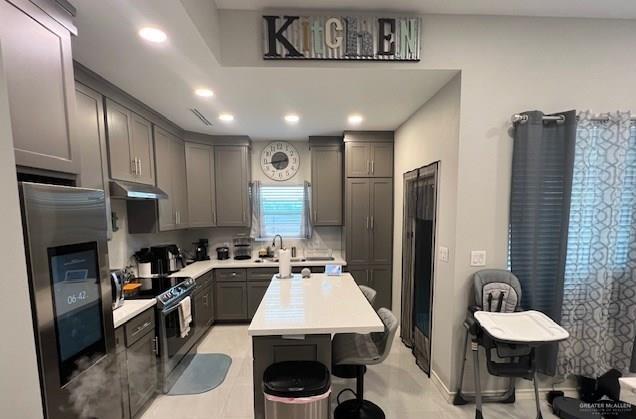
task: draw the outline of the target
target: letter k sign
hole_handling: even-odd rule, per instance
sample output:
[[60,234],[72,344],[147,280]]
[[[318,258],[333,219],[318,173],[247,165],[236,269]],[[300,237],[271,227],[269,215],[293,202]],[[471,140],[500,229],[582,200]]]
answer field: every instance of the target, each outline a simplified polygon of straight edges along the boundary
[[293,22],[300,18],[297,16],[284,16],[285,21],[280,28],[276,31],[276,23],[279,17],[280,16],[263,16],[267,23],[267,32],[268,50],[265,55],[267,57],[280,57],[282,56],[276,52],[277,41],[281,43],[287,51],[286,57],[303,57],[303,54],[298,51],[284,35],[284,33]]

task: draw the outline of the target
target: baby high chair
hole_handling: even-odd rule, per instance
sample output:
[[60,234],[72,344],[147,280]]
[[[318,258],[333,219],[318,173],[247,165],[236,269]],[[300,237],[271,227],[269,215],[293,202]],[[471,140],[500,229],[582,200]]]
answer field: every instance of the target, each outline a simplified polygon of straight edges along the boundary
[[[521,311],[520,306],[522,293],[519,281],[510,271],[490,269],[477,272],[473,277],[474,284],[475,304],[469,307],[467,317],[464,323],[466,330],[464,345],[467,351],[469,337],[471,341],[470,347],[473,354],[475,385],[475,396],[468,396],[461,392],[466,359],[465,355],[460,371],[459,386],[453,404],[460,405],[475,401],[476,407],[475,419],[483,419],[482,402],[514,403],[515,399],[515,378],[521,378],[533,381],[538,419],[542,418],[539,400],[535,363],[535,350],[538,346],[567,339],[568,333],[544,314],[536,311]],[[480,346],[485,349],[487,370],[491,375],[509,378],[508,390],[500,394],[486,397],[481,395],[479,353]]]

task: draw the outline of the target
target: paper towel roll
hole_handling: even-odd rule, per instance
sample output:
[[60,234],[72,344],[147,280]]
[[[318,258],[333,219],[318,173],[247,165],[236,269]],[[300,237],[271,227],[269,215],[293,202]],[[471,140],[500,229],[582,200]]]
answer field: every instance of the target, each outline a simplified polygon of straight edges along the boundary
[[288,249],[280,249],[278,257],[279,259],[279,278],[287,278],[291,277],[291,251]]

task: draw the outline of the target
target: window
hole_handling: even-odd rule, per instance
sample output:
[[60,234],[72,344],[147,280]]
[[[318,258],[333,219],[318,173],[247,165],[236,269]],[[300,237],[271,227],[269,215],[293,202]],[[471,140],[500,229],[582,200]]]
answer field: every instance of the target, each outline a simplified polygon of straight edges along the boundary
[[304,186],[261,186],[259,194],[260,208],[260,227],[259,238],[270,238],[278,234],[286,238],[307,238],[308,232],[306,209],[307,202],[306,189]]

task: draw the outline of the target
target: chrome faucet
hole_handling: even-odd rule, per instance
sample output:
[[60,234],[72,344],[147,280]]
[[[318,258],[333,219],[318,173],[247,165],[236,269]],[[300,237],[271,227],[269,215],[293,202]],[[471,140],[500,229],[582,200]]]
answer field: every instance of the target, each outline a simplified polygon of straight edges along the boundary
[[276,239],[277,237],[280,238],[280,249],[283,249],[283,239],[281,235],[279,234],[278,234],[274,236],[272,244],[273,247],[276,248]]

